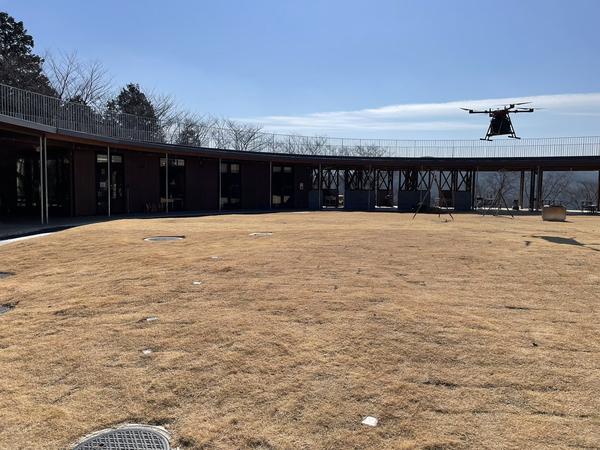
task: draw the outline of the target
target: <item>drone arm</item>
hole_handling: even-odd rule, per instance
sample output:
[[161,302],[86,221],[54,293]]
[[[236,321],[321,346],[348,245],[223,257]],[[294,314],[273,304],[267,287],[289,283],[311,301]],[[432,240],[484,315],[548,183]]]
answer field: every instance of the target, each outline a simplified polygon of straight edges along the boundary
[[523,108],[521,109],[517,109],[509,111],[509,113],[529,113],[534,112],[534,108]]
[[463,108],[460,108],[466,111],[470,114],[488,114],[491,112],[488,110],[475,110]]

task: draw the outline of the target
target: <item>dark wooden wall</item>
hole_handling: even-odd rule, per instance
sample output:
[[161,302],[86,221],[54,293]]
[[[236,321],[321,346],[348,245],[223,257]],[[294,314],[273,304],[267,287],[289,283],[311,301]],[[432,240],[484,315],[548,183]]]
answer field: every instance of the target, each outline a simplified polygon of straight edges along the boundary
[[270,204],[269,194],[270,196],[270,167],[269,163],[259,162],[245,162],[241,163],[242,191],[242,209],[268,209]]
[[186,158],[186,182],[185,209],[188,211],[217,210],[219,206],[219,169],[218,160],[212,160],[196,158]]
[[[311,184],[312,182],[312,166],[304,166],[296,165],[294,168],[294,208],[299,209],[308,209],[309,205],[309,192],[312,188]],[[300,183],[303,183],[303,189],[300,191]]]
[[124,152],[123,156],[125,166],[124,183],[125,181],[126,203],[125,212],[130,213],[139,213],[146,212],[146,205],[155,205],[156,209],[160,207],[160,165],[159,167],[160,156],[157,154],[133,152]]
[[74,185],[74,194],[75,216],[96,215],[95,171],[96,153],[93,149],[75,146],[73,154]]

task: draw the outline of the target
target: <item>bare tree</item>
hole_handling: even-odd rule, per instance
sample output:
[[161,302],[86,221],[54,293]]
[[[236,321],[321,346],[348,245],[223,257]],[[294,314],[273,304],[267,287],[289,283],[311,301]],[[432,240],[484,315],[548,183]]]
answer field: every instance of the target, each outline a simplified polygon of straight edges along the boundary
[[265,137],[261,130],[262,129],[259,125],[255,125],[243,123],[239,123],[229,119],[224,120],[225,129],[229,136],[231,149],[245,151],[259,151],[265,143]]
[[351,148],[351,156],[374,157],[380,157],[385,155],[385,149],[381,147],[374,144],[370,144],[364,145],[360,144]]
[[300,154],[321,155],[326,153],[327,149],[327,138],[320,136],[310,137],[296,134],[290,135],[270,135],[274,144],[269,146],[269,148],[274,148],[274,152],[282,152],[292,154]]
[[177,144],[201,147],[204,146],[210,146],[215,123],[215,119],[199,117],[189,113],[182,113],[175,124],[172,142]]
[[498,196],[500,193],[508,203],[517,197],[518,186],[517,182],[516,173],[503,171],[499,171],[497,172],[479,172],[477,179],[476,191],[479,198],[480,196],[483,202],[481,206],[490,206]]
[[593,181],[585,180],[578,180],[571,184],[567,189],[567,193],[569,200],[569,204],[577,208],[582,208],[584,202],[588,204],[597,205],[598,203],[598,183]]
[[314,155],[320,155],[327,154],[329,150],[328,141],[327,137],[323,136],[315,136],[310,139],[309,144],[304,152]]
[[85,63],[79,59],[76,52],[70,53],[59,53],[55,55],[50,54],[45,58],[44,71],[57,95],[61,100],[81,103],[90,106],[99,106],[105,103],[112,89],[112,82],[101,62],[96,61]]
[[568,173],[562,172],[557,173],[555,172],[544,172],[543,185],[542,200],[544,204],[566,204],[567,190],[570,184],[570,178]]
[[152,105],[157,122],[162,131],[164,138],[166,142],[174,142],[176,138],[176,132],[187,119],[192,119],[192,116],[180,110],[175,99],[172,95],[168,95],[152,92],[148,94],[149,101]]

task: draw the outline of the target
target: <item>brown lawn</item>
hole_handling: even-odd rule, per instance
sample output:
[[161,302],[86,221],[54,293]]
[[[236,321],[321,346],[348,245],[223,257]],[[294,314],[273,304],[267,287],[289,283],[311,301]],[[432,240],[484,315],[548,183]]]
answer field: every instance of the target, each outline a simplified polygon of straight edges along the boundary
[[[122,220],[85,226],[37,239],[0,246],[0,270],[16,274],[0,280],[0,304],[16,304],[16,308],[0,317],[0,449],[66,449],[83,434],[124,422],[161,424],[173,434],[173,447],[213,449],[246,448],[276,449],[425,448],[600,448],[600,218],[572,217],[569,223],[543,223],[539,217],[506,218],[459,214],[453,223],[434,216],[385,213],[318,212],[219,216],[182,219]],[[187,237],[181,242],[144,242],[144,236],[179,233]],[[375,429],[360,424],[367,414],[380,419]],[[253,237],[248,233],[270,231],[273,236]]]

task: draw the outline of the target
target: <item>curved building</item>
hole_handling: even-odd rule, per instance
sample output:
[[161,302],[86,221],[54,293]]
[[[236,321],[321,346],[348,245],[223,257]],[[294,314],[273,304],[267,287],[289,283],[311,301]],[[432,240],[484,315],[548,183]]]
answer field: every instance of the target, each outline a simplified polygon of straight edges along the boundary
[[[29,217],[47,223],[57,217],[236,210],[303,209],[342,208],[356,210],[389,209],[407,211],[436,202],[457,210],[471,210],[477,202],[476,179],[482,171],[520,171],[519,204],[531,210],[540,209],[544,171],[600,171],[600,137],[591,137],[482,141],[408,141],[347,139],[289,136],[241,130],[208,129],[180,144],[169,143],[168,136],[174,124],[164,125],[146,118],[110,113],[0,84],[0,221]],[[523,205],[524,191],[530,201]]]

